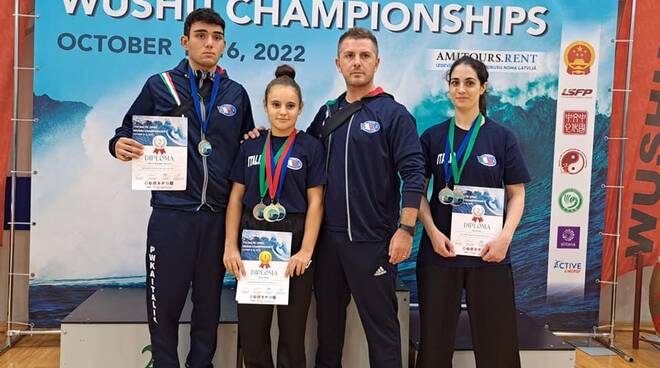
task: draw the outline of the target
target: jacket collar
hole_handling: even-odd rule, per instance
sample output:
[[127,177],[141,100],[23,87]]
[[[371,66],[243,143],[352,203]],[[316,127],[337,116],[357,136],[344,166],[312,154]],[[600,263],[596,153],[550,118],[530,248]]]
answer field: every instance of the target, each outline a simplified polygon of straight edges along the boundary
[[[183,75],[187,78],[188,72],[188,59],[184,57],[174,69],[174,71]],[[216,67],[216,74],[219,73],[220,77],[223,79],[229,78],[226,70],[218,65]]]
[[[394,99],[394,96],[388,93],[386,93],[382,87],[377,87],[365,95],[362,99],[366,102],[367,100],[374,99],[378,97],[383,97],[390,98]],[[338,102],[345,99],[347,92],[345,91],[335,99],[327,101],[326,105],[336,110],[339,106]]]

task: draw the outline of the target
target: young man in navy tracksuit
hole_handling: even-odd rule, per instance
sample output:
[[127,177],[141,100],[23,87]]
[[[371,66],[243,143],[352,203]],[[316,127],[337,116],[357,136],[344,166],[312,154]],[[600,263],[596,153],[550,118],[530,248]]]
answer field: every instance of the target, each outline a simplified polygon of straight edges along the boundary
[[[401,345],[397,309],[396,290],[397,264],[410,256],[417,214],[423,190],[424,178],[424,161],[413,118],[403,105],[396,102],[393,97],[374,85],[373,78],[379,64],[377,40],[369,30],[354,27],[339,38],[337,65],[346,82],[346,92],[320,109],[307,132],[323,139],[326,149],[327,182],[323,223],[316,250],[315,294],[317,299],[318,347],[316,358],[316,368],[334,368],[341,367],[347,305],[353,295],[367,337],[371,367],[378,368],[401,367]],[[321,133],[328,118],[359,99],[363,102],[361,109],[350,116],[328,136]]]
[[[228,78],[226,71],[216,65],[226,46],[224,35],[225,21],[212,9],[198,9],[188,15],[180,42],[189,55],[173,69],[149,78],[108,145],[111,154],[119,160],[126,161],[139,158],[143,153],[143,146],[132,139],[132,115],[170,115],[179,106],[193,100],[192,106],[179,114],[184,114],[188,122],[187,189],[180,191],[152,191],[151,205],[153,209],[147,231],[147,250],[146,255],[148,320],[155,368],[179,367],[177,348],[179,318],[191,284],[193,305],[190,350],[186,360],[186,367],[210,367],[215,352],[220,309],[220,294],[225,271],[222,260],[224,251],[225,213],[231,183],[228,178],[242,135],[254,127],[250,102],[244,87]],[[206,84],[213,84],[218,92],[205,96],[200,92]],[[191,91],[197,90],[199,99],[192,99]]]

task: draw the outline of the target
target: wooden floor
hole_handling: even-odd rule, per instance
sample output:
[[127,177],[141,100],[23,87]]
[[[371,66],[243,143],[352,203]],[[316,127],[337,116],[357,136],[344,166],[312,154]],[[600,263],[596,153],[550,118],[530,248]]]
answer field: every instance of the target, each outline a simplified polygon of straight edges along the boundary
[[[16,345],[0,355],[0,368],[59,368],[60,350],[59,336],[40,335],[42,336],[31,336],[22,338]],[[640,350],[631,350],[631,332],[622,332],[617,334],[616,345],[630,355],[636,360],[632,363],[628,363],[618,356],[602,357],[591,357],[578,350],[576,354],[576,368],[624,368],[628,367],[643,368],[655,368],[660,367],[660,351],[649,344],[640,341]]]
[[632,350],[632,332],[616,332],[615,345],[633,358],[634,362],[630,363],[625,362],[619,355],[603,357],[592,357],[578,350],[576,352],[576,368],[625,368],[629,367],[646,368],[656,368],[660,367],[660,350],[656,348],[651,344],[640,341],[638,350]]
[[59,367],[60,355],[60,335],[36,335],[24,337],[18,341],[18,343],[0,355],[0,368],[52,368]]

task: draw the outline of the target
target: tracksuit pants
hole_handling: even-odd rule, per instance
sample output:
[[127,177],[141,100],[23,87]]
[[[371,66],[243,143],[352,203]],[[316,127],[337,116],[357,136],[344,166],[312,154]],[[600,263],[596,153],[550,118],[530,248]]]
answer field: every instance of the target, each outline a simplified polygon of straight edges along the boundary
[[462,292],[465,288],[473,347],[477,368],[520,368],[520,362],[517,335],[513,277],[510,264],[480,267],[445,267],[417,261],[417,279],[420,315],[420,349],[416,364],[416,368],[451,368],[457,324],[459,316]]
[[193,309],[191,318],[190,347],[185,366],[195,368],[205,368],[212,367],[212,361],[216,348],[220,308],[220,297],[225,269],[222,261],[224,250],[225,226],[225,211],[213,212],[204,210],[193,212],[158,208],[154,208],[149,221],[147,236],[146,269],[147,273],[147,305],[149,329],[151,337],[154,368],[179,368],[179,360],[177,352],[179,319],[189,291],[192,286],[192,295]]
[[[311,299],[314,269],[312,264],[302,276],[291,276],[289,290],[289,304],[276,306],[278,322],[279,336],[277,348],[277,360],[276,367],[281,368],[306,368],[305,343],[306,322]],[[239,340],[246,368],[274,368],[270,334],[274,305],[238,304]],[[271,223],[254,219],[250,210],[244,212],[241,219],[241,229],[293,232],[292,241],[291,256],[300,250],[304,233],[305,214],[288,214],[284,220]]]
[[317,302],[318,346],[316,361],[316,368],[340,368],[341,364],[346,322],[346,310],[352,294],[367,338],[370,364],[371,368],[398,368],[402,367],[400,330],[397,312],[396,286],[397,270],[396,266],[389,263],[389,242],[351,242],[346,232],[334,232],[322,229],[317,243],[315,259],[314,289]]

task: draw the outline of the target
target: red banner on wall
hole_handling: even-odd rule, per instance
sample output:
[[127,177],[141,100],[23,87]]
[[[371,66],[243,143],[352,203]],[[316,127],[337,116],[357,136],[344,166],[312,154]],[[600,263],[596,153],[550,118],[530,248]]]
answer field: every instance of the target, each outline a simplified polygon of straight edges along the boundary
[[[5,208],[10,203],[5,203],[6,177],[8,170],[9,158],[13,141],[12,126],[14,95],[14,44],[15,34],[14,29],[15,22],[14,15],[16,11],[14,1],[1,1],[0,6],[0,23],[2,27],[0,31],[0,44],[3,48],[3,53],[0,53],[0,229],[4,229],[7,219],[4,218]],[[23,54],[22,49],[26,33],[27,18],[21,17],[19,21],[19,60]],[[34,14],[34,0],[19,0],[19,14]],[[0,246],[2,246],[2,236],[0,236]]]
[[[4,25],[0,31],[0,45],[3,45],[3,51],[0,55],[0,107],[0,148],[0,225],[0,230],[4,228],[5,221],[4,218],[5,181],[10,150],[12,142],[12,119],[13,93],[14,89],[13,85],[14,39],[14,20],[12,15],[14,12],[14,2],[10,1],[3,1],[0,5],[0,24]],[[2,244],[2,236],[0,236],[0,247]]]
[[[621,148],[622,140],[611,139],[609,149],[608,185],[615,185],[618,180],[621,164],[624,164],[623,185],[621,192],[621,220],[619,234],[618,275],[634,270],[634,254],[643,253],[645,266],[654,265],[660,254],[660,233],[657,229],[660,216],[660,40],[660,24],[657,20],[657,14],[660,14],[660,2],[653,0],[637,0],[634,15],[633,45],[629,100],[627,108],[627,125],[625,134],[622,127],[624,115],[624,92],[614,92],[610,137],[625,137],[625,161],[621,163]],[[616,50],[614,88],[619,89],[625,88],[628,53],[628,43],[618,43]],[[617,234],[616,222],[618,197],[615,189],[609,189],[606,202],[605,234]],[[603,280],[612,280],[616,237],[605,235],[603,245]],[[627,0],[619,23],[618,40],[630,39],[631,1]]]

